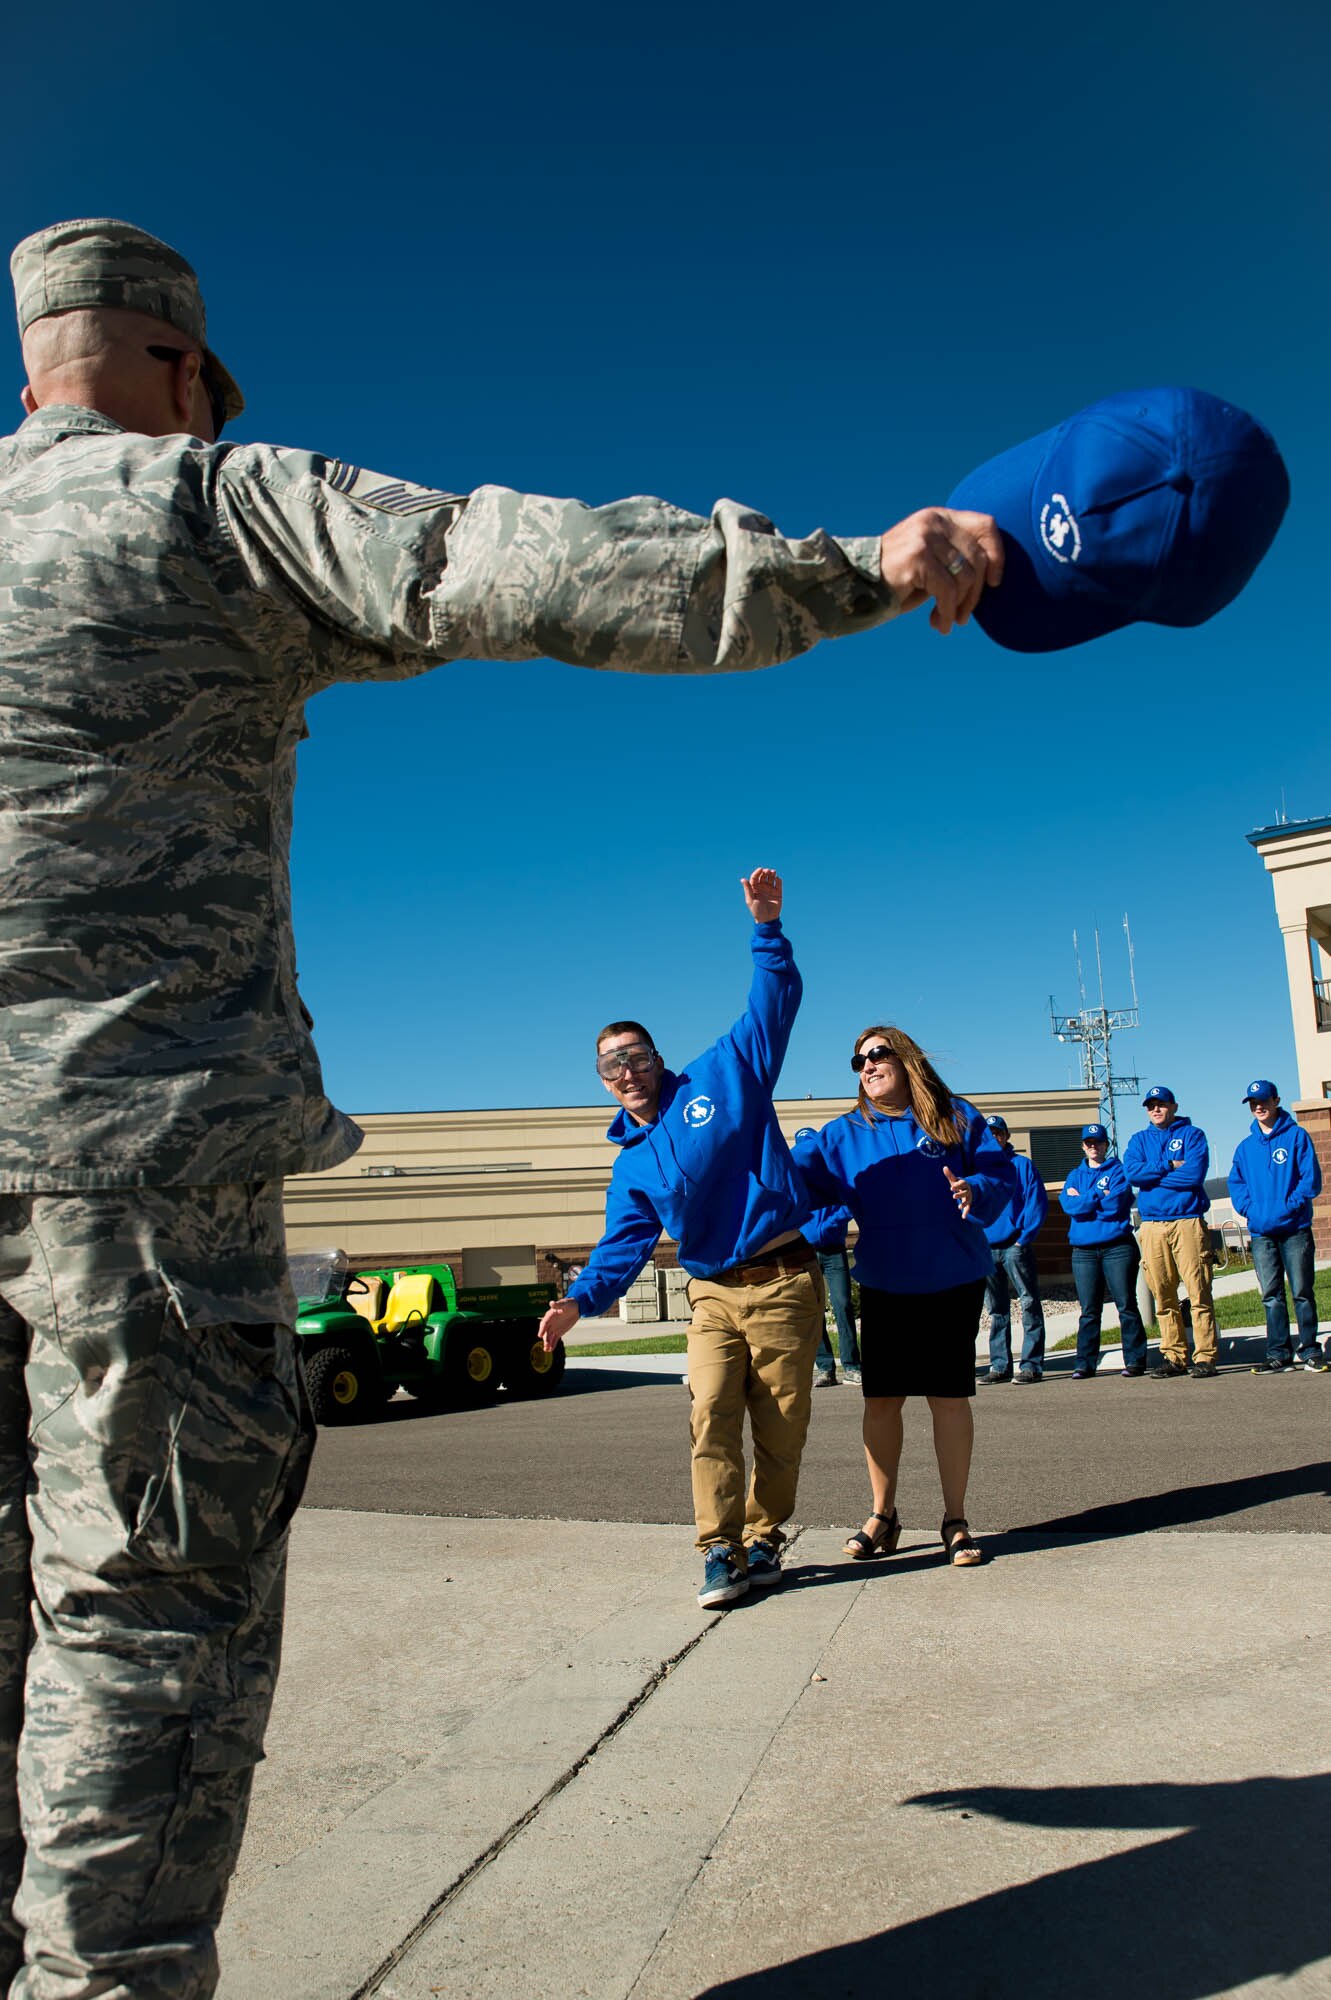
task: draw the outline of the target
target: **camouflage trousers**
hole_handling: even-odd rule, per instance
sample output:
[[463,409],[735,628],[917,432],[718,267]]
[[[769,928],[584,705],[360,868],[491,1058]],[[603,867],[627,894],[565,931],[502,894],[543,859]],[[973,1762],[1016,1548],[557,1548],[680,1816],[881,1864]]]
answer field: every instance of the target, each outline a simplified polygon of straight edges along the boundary
[[304,1484],[314,1435],[297,1363],[277,1184],[0,1196],[0,1990],[15,2000],[204,2000],[218,1982],[214,1934],[235,1863],[278,1670],[288,1525]]

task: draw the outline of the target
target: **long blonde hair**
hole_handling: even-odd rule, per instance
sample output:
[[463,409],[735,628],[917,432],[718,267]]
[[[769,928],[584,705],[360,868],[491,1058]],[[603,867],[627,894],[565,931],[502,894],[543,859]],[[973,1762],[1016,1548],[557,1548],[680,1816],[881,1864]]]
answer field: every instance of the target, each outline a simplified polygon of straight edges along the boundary
[[[906,1073],[912,1109],[917,1121],[933,1139],[946,1146],[963,1145],[966,1134],[966,1122],[954,1107],[952,1094],[925,1053],[912,1037],[899,1027],[875,1023],[855,1038],[854,1048],[857,1053],[871,1039],[882,1042],[900,1062]],[[875,1109],[860,1080],[857,1105],[870,1124],[884,1114]]]

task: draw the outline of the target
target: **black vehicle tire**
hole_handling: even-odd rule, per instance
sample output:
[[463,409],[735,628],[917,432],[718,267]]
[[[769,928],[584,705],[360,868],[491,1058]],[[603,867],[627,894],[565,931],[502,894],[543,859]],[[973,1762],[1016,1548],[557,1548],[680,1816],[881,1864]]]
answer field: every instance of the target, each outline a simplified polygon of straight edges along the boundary
[[349,1348],[337,1345],[319,1347],[304,1362],[306,1386],[317,1422],[326,1425],[343,1424],[365,1419],[383,1400],[383,1386],[366,1362]]
[[548,1396],[558,1389],[565,1373],[566,1351],[562,1341],[548,1354],[536,1339],[537,1321],[508,1332],[503,1351],[503,1378],[511,1395],[518,1398],[534,1398]]
[[454,1406],[475,1406],[493,1399],[500,1384],[500,1350],[493,1328],[483,1325],[455,1328],[449,1331],[443,1364],[437,1378],[418,1385],[415,1391],[417,1398],[431,1407]]

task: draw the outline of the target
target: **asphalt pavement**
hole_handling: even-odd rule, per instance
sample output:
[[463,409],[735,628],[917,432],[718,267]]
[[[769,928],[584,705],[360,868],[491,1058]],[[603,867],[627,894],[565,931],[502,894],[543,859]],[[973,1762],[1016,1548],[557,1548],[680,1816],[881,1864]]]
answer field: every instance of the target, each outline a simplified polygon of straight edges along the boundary
[[[1331,1446],[1331,1374],[1252,1375],[1263,1345],[1255,1336],[1226,1340],[1221,1373],[1212,1381],[1127,1379],[1116,1369],[1080,1383],[1070,1380],[1072,1356],[1054,1356],[1040,1385],[982,1387],[975,1398],[976,1444],[968,1511],[992,1529],[1119,1532],[1159,1526],[1282,1531],[1323,1528]],[[640,1357],[624,1369],[572,1359],[561,1391],[547,1402],[500,1401],[480,1409],[431,1414],[403,1396],[375,1423],[322,1432],[307,1495],[311,1506],[417,1514],[687,1524],[692,1520],[688,1471],[688,1399],[677,1357]],[[867,1508],[859,1390],[840,1386],[816,1392],[799,1488],[798,1518],[823,1529],[858,1524]],[[941,1514],[925,1404],[907,1406],[900,1509],[911,1527],[936,1528]]]

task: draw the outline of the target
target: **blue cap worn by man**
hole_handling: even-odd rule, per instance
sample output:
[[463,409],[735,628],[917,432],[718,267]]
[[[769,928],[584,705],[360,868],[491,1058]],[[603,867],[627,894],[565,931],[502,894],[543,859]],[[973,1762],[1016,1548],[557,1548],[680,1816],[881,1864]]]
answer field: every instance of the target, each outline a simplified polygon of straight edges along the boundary
[[[691,1393],[692,1483],[698,1547],[706,1559],[698,1602],[706,1608],[730,1603],[750,1589],[779,1583],[782,1524],[792,1512],[810,1409],[814,1359],[824,1325],[824,1288],[814,1248],[802,1232],[813,1211],[771,1103],[802,993],[801,979],[780,922],[784,889],[779,874],[760,868],[742,886],[753,921],[754,971],[747,1010],[728,1032],[677,1073],[668,1070],[640,1021],[614,1021],[597,1038],[596,1070],[621,1107],[606,1136],[619,1148],[607,1197],[605,1232],[566,1297],[549,1307],[539,1337],[552,1349],[582,1316],[603,1313],[638,1277],[664,1231],[677,1242],[679,1262],[690,1274],[689,1384]],[[745,1500],[743,1428],[747,1405],[754,1436],[753,1474]]]
[[[1265,1372],[1282,1373],[1296,1366],[1309,1372],[1322,1373],[1327,1366],[1319,1339],[1318,1314],[1314,1288],[1313,1204],[1322,1188],[1322,1172],[1309,1134],[1282,1108],[1275,1082],[1266,1078],[1251,1080],[1243,1097],[1253,1114],[1250,1132],[1236,1148],[1227,1183],[1235,1211],[1246,1219],[1251,1236],[1253,1262],[1261,1287],[1266,1327]],[[1291,1333],[1285,1293],[1286,1277],[1294,1298],[1298,1343],[1297,1356],[1291,1352]]]
[[1041,652],[1073,646],[1141,621],[1176,627],[1194,627],[1216,614],[1244,587],[1274,538],[1288,504],[1290,482],[1279,451],[1266,429],[1238,407],[1202,390],[1173,386],[1112,395],[978,467],[955,489],[950,504],[991,512],[1003,533],[1007,560],[1003,590],[979,606],[976,619],[991,638],[1016,651]]
[[[982,1226],[993,1257],[993,1267],[986,1280],[984,1308],[989,1320],[989,1369],[981,1385],[1003,1383],[1034,1384],[1043,1381],[1046,1333],[1038,1279],[1035,1243],[1048,1211],[1048,1194],[1030,1159],[1012,1148],[1007,1120],[1000,1114],[990,1114],[985,1121],[1016,1172],[1013,1192],[995,1218]],[[1020,1363],[1014,1375],[1011,1353],[1011,1304],[1014,1294],[1020,1305],[1023,1339]]]
[[[1210,1205],[1205,1186],[1210,1161],[1205,1132],[1178,1114],[1176,1097],[1168,1085],[1154,1084],[1142,1097],[1149,1124],[1130,1139],[1122,1162],[1127,1179],[1138,1191],[1141,1253],[1160,1324],[1160,1361],[1150,1372],[1161,1380],[1186,1375],[1201,1379],[1215,1377],[1218,1346],[1212,1299],[1212,1265],[1209,1233],[1204,1219]],[[1183,1318],[1177,1293],[1181,1281],[1192,1306],[1193,1358],[1189,1365]]]
[[411,484],[315,452],[217,440],[245,405],[212,344],[197,276],[177,251],[114,217],[59,222],[26,238],[11,260],[26,376],[18,434],[0,440],[0,1361],[16,1437],[2,1503],[28,1532],[0,1541],[0,1821],[17,1828],[16,1718],[25,1718],[23,1835],[13,1831],[0,1869],[0,1989],[44,1994],[211,1992],[216,1930],[277,1675],[287,1527],[310,1450],[285,1259],[282,1176],[334,1166],[361,1141],[329,1099],[296,981],[288,841],[304,703],[337,682],[397,680],[450,659],[530,660],[666,675],[760,668],[934,600],[931,622],[947,632],[999,578],[1003,548],[991,521],[935,507],[880,535],[786,541],[759,512],[723,500],[708,519],[645,497],[589,506],[490,486],[464,495]]
[[1131,1227],[1132,1193],[1120,1161],[1111,1152],[1107,1127],[1094,1121],[1082,1126],[1083,1161],[1070,1172],[1059,1195],[1060,1205],[1068,1216],[1073,1275],[1080,1309],[1074,1379],[1090,1379],[1096,1374],[1101,1348],[1101,1321],[1106,1292],[1118,1311],[1122,1340],[1123,1375],[1132,1380],[1145,1374],[1148,1343],[1135,1298],[1141,1256]]

